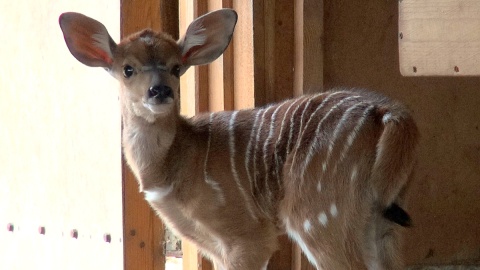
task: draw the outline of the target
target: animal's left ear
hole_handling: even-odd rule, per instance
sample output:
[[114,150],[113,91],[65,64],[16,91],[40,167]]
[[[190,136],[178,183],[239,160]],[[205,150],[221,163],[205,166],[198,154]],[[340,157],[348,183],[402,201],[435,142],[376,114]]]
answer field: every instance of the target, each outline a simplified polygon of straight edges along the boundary
[[202,65],[207,64],[213,61],[221,55],[227,47],[230,42],[237,20],[237,13],[231,9],[221,9],[204,15],[193,21],[189,26],[184,37],[177,42],[182,52],[182,59],[183,63],[182,74],[189,66],[196,65]]

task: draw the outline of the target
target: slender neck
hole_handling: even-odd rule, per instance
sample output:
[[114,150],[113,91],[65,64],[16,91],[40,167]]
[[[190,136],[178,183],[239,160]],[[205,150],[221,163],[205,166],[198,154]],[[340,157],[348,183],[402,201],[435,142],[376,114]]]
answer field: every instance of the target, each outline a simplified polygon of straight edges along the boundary
[[138,114],[138,110],[131,103],[121,102],[122,106],[122,111],[123,127],[122,138],[124,153],[127,161],[139,182],[141,191],[152,187],[165,185],[165,161],[175,137],[179,126],[182,122],[180,117],[177,112],[176,107],[171,111],[162,115],[153,117]]

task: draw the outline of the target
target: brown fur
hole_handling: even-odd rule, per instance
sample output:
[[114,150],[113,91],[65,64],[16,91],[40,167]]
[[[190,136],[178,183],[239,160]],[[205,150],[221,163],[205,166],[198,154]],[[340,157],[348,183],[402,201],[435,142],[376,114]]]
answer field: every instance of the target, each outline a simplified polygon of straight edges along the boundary
[[[183,41],[176,43],[168,36],[147,30],[129,37],[106,52],[98,48],[100,54],[110,55],[111,61],[99,64],[96,59],[91,60],[82,56],[83,47],[75,45],[75,38],[89,38],[70,29],[80,26],[98,33],[99,25],[79,15],[66,14],[60,22],[72,54],[85,64],[97,64],[108,69],[123,84],[120,96],[123,120],[123,144],[125,156],[149,202],[165,223],[181,236],[193,242],[221,269],[263,269],[277,246],[277,235],[287,233],[298,242],[313,264],[322,269],[400,269],[402,265],[399,251],[397,226],[382,217],[382,210],[394,202],[398,203],[412,169],[418,134],[415,124],[403,106],[377,94],[356,90],[343,90],[302,97],[262,108],[232,112],[207,113],[187,120],[179,115],[178,98],[179,79],[170,72],[177,64],[188,69],[190,57],[196,58],[196,51],[211,46],[209,42],[214,40],[228,44],[229,36],[217,37],[218,26],[209,34],[208,24],[220,19],[216,14],[201,23],[208,35],[204,45],[191,47],[186,53]],[[148,90],[155,84],[167,85],[174,90],[173,102],[154,106],[162,113],[151,111],[144,105],[150,101]],[[127,63],[138,71],[133,77],[125,78],[122,70]],[[141,71],[141,67],[163,65],[164,70]],[[199,58],[211,59],[211,55]]]

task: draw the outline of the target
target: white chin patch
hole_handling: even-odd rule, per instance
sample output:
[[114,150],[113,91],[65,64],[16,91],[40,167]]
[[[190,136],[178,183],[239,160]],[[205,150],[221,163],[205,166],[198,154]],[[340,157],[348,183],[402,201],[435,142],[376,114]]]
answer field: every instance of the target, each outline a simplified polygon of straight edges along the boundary
[[173,103],[173,99],[169,99],[166,103],[158,104],[153,104],[146,102],[143,103],[143,106],[149,110],[154,114],[162,114],[168,112],[170,108],[172,103]]

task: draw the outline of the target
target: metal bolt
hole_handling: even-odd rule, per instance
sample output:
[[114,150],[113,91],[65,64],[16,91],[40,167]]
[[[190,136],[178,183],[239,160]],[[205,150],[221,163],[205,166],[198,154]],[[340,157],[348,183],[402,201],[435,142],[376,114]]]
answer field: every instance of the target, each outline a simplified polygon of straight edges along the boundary
[[111,243],[111,235],[107,233],[105,233],[103,237],[104,241],[108,243]]
[[38,229],[39,234],[44,235],[45,235],[46,231],[46,228],[44,226],[40,226]]
[[70,233],[71,238],[78,239],[78,231],[76,229],[72,229]]
[[12,223],[8,223],[7,225],[7,229],[9,232],[13,232],[14,230],[14,225]]

